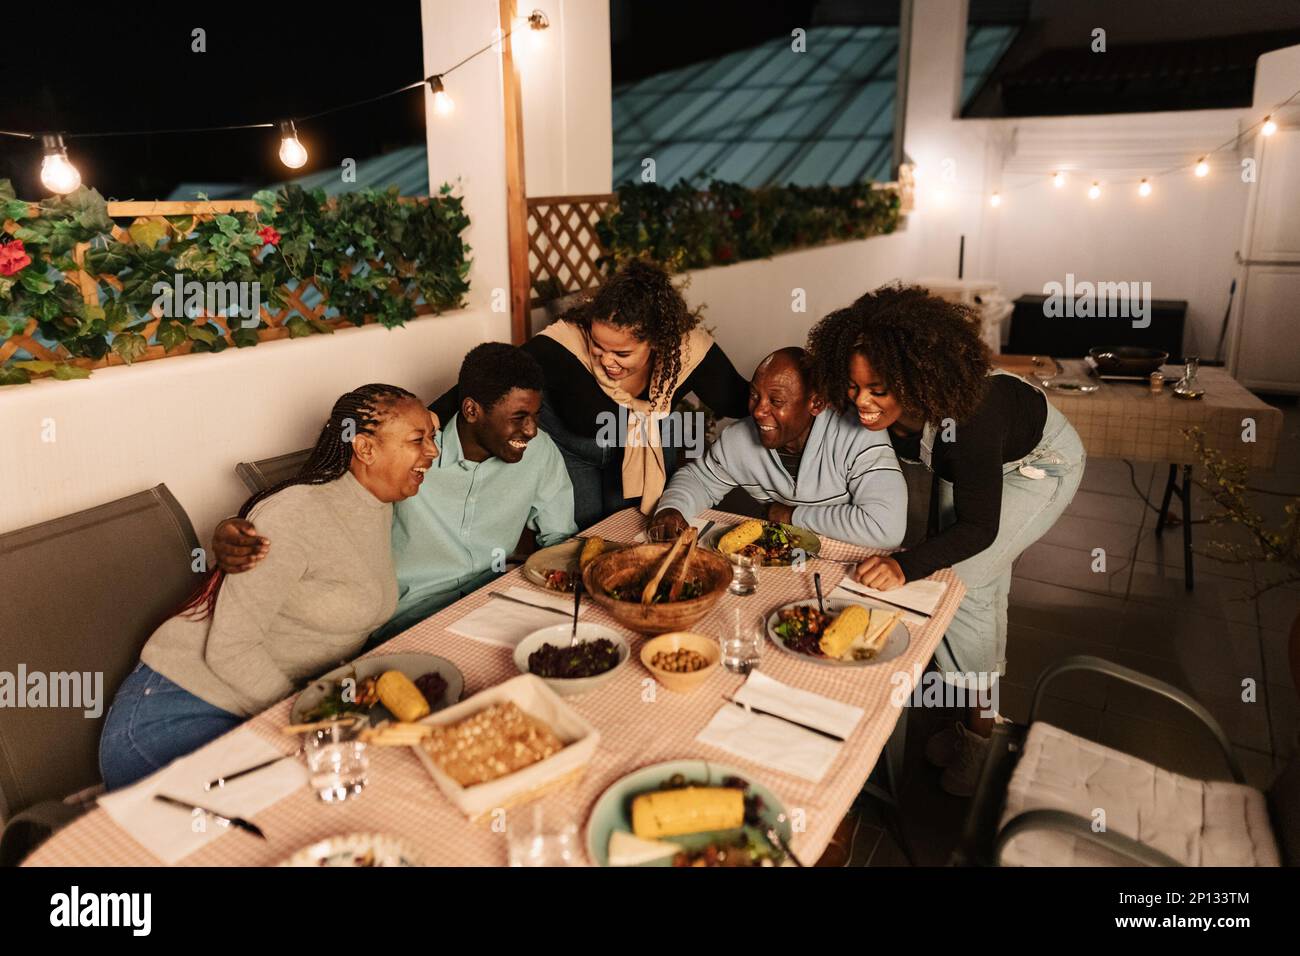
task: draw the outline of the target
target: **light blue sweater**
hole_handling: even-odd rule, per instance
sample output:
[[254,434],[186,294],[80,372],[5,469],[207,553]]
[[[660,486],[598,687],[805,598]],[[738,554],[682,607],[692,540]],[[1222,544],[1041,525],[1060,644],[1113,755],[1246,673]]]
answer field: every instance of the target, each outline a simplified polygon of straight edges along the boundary
[[793,480],[776,452],[762,447],[753,418],[742,419],[725,429],[703,457],[674,473],[655,510],[676,509],[688,519],[718,503],[733,487],[741,487],[758,501],[782,503],[793,507],[793,524],[833,538],[865,547],[897,549],[905,538],[907,514],[907,490],[898,460],[885,433],[867,430],[853,416],[828,410],[817,415]]

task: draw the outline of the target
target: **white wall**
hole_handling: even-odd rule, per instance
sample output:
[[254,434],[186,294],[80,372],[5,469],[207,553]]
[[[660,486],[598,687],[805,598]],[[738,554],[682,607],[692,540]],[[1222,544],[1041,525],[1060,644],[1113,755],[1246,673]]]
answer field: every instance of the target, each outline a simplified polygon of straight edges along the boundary
[[[509,339],[508,314],[490,311],[492,289],[507,287],[504,140],[499,57],[486,53],[453,73],[447,84],[457,106],[451,117],[428,116],[430,184],[458,180],[472,224],[467,233],[473,256],[467,309],[441,316],[421,318],[396,331],[372,326],[303,339],[276,341],[214,355],[192,355],[96,371],[88,381],[45,381],[0,389],[0,487],[5,490],[0,533],[80,510],[165,482],[188,512],[204,542],[219,518],[233,512],[248,494],[232,471],[235,464],[309,446],[337,395],[369,381],[401,385],[430,400],[454,381],[463,353],[481,341]],[[496,22],[496,4],[477,0],[425,0],[422,4],[426,69],[439,72],[489,41]],[[55,441],[41,440],[52,421]]]
[[608,0],[548,0],[544,3],[520,0],[520,10],[543,9],[551,26],[540,33],[524,30],[512,35],[521,75],[521,89],[524,118],[525,178],[528,196],[575,195],[611,192],[612,172],[612,102]]

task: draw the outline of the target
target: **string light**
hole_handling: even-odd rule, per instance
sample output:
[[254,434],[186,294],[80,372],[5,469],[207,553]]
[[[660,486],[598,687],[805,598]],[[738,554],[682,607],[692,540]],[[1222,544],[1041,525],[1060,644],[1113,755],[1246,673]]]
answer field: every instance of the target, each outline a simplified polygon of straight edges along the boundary
[[62,136],[57,134],[42,136],[42,142],[44,155],[40,175],[41,182],[49,190],[57,194],[66,194],[74,191],[81,185],[81,177],[79,172],[68,159]]
[[1138,192],[1140,196],[1145,198],[1151,194],[1152,190],[1152,186],[1147,178],[1142,178],[1138,187]]
[[1195,174],[1198,178],[1203,178],[1207,176],[1209,172],[1209,165],[1204,156],[1197,163],[1194,170]]
[[433,94],[433,105],[435,112],[445,117],[454,111],[454,102],[445,90],[442,75],[436,75],[429,78],[427,82]]
[[1095,200],[1099,198],[1101,194],[1101,189],[1098,182],[1094,181],[1088,191],[1088,198],[1091,200]]
[[1261,130],[1262,135],[1267,136],[1272,136],[1277,130],[1277,125],[1270,115],[1265,117]]
[[1063,172],[1058,171],[1054,173],[1052,180],[1053,184],[1057,189],[1062,188],[1065,184],[1066,179]]
[[990,198],[990,205],[995,208],[999,207],[1001,203],[1001,198],[999,192],[993,192]]
[[279,151],[279,157],[286,167],[293,169],[301,168],[307,161],[308,155],[306,150],[298,139],[295,126],[292,120],[287,120],[280,123],[281,139],[282,139]]

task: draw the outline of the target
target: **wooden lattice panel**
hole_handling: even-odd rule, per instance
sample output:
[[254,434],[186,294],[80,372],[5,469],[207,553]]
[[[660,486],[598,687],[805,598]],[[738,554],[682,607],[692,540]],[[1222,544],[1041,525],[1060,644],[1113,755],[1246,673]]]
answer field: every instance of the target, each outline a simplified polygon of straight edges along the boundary
[[[108,202],[107,211],[110,218],[132,218],[132,225],[152,219],[160,219],[165,225],[167,216],[193,216],[196,221],[206,221],[220,214],[236,212],[257,213],[261,207],[253,200],[222,201]],[[291,334],[285,322],[296,313],[310,323],[337,329],[353,327],[354,322],[341,317],[327,318],[328,299],[322,291],[320,304],[309,306],[302,300],[309,290],[317,287],[314,278],[308,277],[293,287],[279,286],[286,305],[273,313],[262,303],[260,315],[267,327],[257,329],[258,341],[286,338]],[[72,356],[61,343],[50,348],[35,338],[38,323],[32,318],[22,332],[0,343],[0,365],[22,349],[38,360],[61,362],[88,369],[125,364],[121,356],[111,350],[99,360]],[[84,302],[97,305],[101,300],[100,282],[121,291],[121,281],[114,276],[93,276],[81,270],[71,270],[63,275],[64,281],[76,286]],[[151,344],[135,363],[186,354],[192,350],[194,344],[187,340],[168,351],[160,344]],[[437,311],[427,304],[416,304],[420,294],[415,287],[406,288],[396,278],[391,284],[392,294],[408,296],[418,317]],[[212,323],[220,328],[229,345],[233,345],[226,317],[203,312],[191,320],[196,324]],[[162,319],[158,311],[152,311],[153,319],[139,332],[148,340],[152,340]],[[133,242],[129,229],[114,224],[112,235],[115,240],[126,243]],[[78,244],[73,253],[74,261],[82,266],[89,244]],[[18,225],[12,220],[4,224],[5,231],[13,232]],[[374,316],[363,316],[363,324],[374,323]],[[368,260],[372,269],[381,269],[377,260]],[[345,265],[341,270],[345,277],[350,267]]]
[[563,295],[597,287],[604,279],[597,260],[606,253],[596,233],[596,224],[617,198],[615,194],[528,198],[529,269],[532,306],[538,306],[552,297],[539,295],[537,291],[551,280],[557,283]]

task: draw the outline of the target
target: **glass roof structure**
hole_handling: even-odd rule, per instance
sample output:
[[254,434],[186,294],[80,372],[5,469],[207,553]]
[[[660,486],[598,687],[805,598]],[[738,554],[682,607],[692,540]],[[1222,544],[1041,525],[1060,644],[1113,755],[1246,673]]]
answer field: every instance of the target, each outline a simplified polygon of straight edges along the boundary
[[[761,45],[615,87],[613,94],[613,183],[640,179],[643,159],[654,158],[656,182],[668,187],[680,180],[717,178],[753,187],[776,184],[843,185],[867,179],[890,180],[899,31],[897,26],[827,25],[808,28],[805,53],[792,52],[790,37],[776,38]],[[978,88],[1017,33],[1017,26],[971,26],[968,31],[962,102]]]

